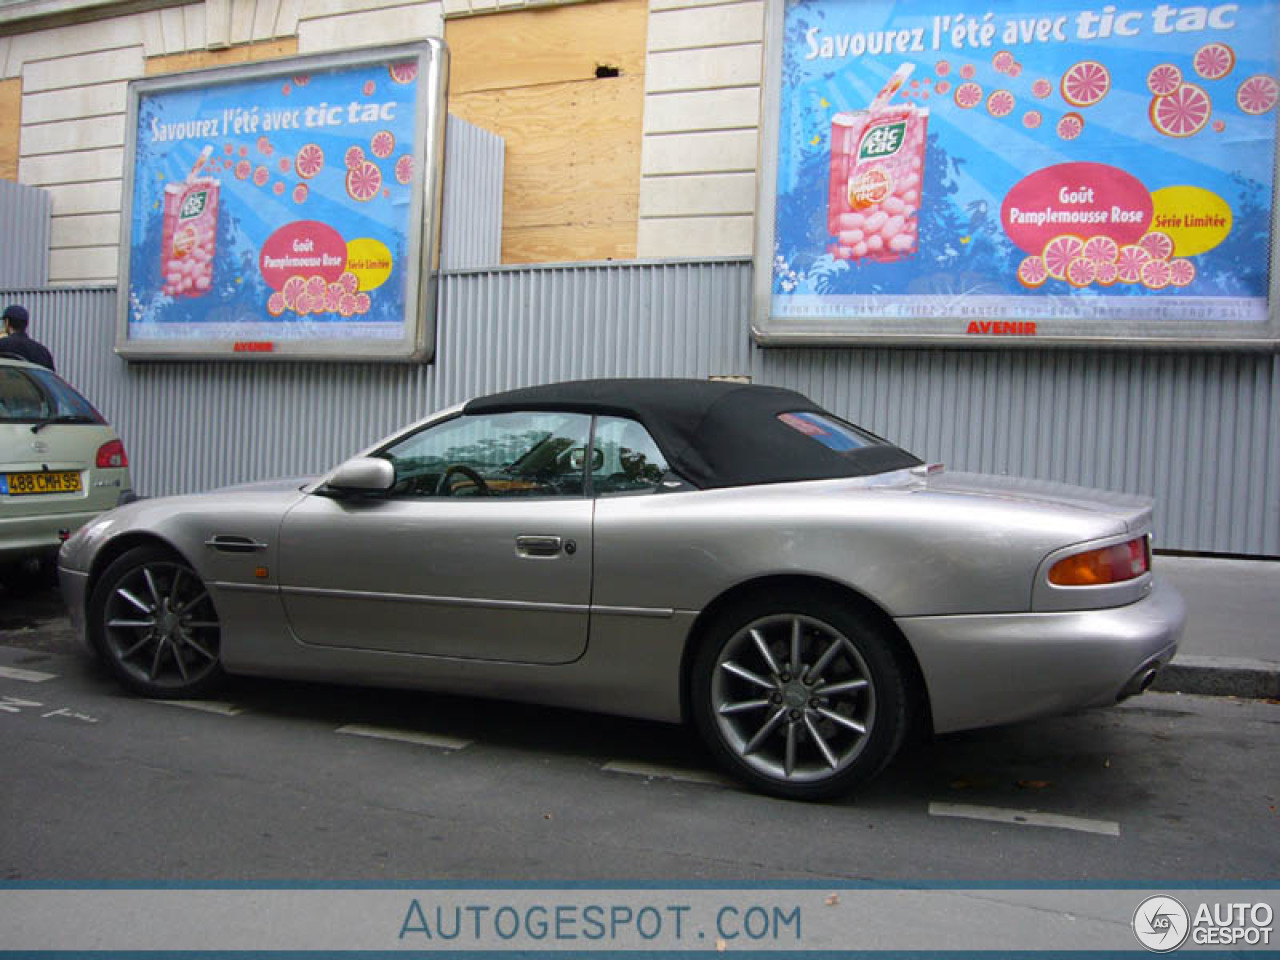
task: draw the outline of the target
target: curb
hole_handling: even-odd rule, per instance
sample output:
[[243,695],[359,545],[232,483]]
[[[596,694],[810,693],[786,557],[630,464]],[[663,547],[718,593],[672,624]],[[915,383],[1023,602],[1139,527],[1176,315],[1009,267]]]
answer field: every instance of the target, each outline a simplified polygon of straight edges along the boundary
[[1151,689],[1159,691],[1218,696],[1230,696],[1253,699],[1280,699],[1280,662],[1235,658],[1194,656],[1178,656],[1159,671]]

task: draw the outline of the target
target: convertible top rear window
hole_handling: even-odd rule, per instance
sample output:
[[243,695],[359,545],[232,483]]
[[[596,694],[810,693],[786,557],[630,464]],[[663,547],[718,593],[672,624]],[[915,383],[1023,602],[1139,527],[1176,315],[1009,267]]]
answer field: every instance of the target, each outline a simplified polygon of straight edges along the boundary
[[826,447],[838,453],[844,453],[876,445],[885,445],[884,441],[850,424],[830,416],[809,411],[781,413],[777,419],[801,433],[812,438]]

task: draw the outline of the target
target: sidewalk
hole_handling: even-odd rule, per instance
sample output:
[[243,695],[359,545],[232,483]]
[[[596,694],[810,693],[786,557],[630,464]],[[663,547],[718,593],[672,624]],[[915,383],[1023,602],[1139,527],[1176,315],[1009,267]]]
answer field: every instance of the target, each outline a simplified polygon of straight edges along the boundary
[[1173,584],[1183,596],[1188,608],[1187,626],[1176,659],[1159,674],[1153,687],[1158,690],[1217,695],[1280,699],[1280,562],[1155,556],[1153,571]]

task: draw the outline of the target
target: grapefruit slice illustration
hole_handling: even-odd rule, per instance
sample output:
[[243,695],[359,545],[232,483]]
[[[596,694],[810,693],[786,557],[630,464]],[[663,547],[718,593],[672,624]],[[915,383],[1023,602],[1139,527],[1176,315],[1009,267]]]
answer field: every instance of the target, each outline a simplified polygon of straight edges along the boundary
[[1126,245],[1121,247],[1116,262],[1118,280],[1125,283],[1137,283],[1141,278],[1141,267],[1149,261],[1150,257],[1146,250],[1137,245]]
[[940,60],[935,65],[935,74],[940,77],[944,77],[950,74],[952,68],[948,60]]
[[1023,126],[1029,129],[1035,129],[1041,126],[1043,118],[1039,110],[1028,110],[1023,117]]
[[992,65],[997,72],[1003,73],[1007,73],[1015,62],[1015,57],[1009,50],[1001,50],[994,55],[992,59]]
[[1096,263],[1106,262],[1114,264],[1119,252],[1119,245],[1114,239],[1105,235],[1098,235],[1088,239],[1084,245],[1082,256]]
[[1151,259],[1168,260],[1174,252],[1174,242],[1169,235],[1161,231],[1151,231],[1146,234],[1138,241],[1138,245],[1145,251]]
[[1155,129],[1166,136],[1182,138],[1194,135],[1206,126],[1212,114],[1212,100],[1202,88],[1194,84],[1184,83],[1171,94],[1153,98],[1149,110],[1150,121]]
[[1049,275],[1057,279],[1064,279],[1069,265],[1074,260],[1080,257],[1085,243],[1080,237],[1069,234],[1065,234],[1054,237],[1047,243],[1042,254],[1044,264]]
[[934,85],[935,92],[939,95],[945,95],[950,91],[951,85],[949,81],[945,80],[940,80]]
[[1171,283],[1172,269],[1169,263],[1163,260],[1150,260],[1141,266],[1141,283],[1150,289],[1157,290],[1167,287]]
[[353,145],[346,150],[344,156],[344,165],[345,169],[349,170],[364,162],[365,158],[363,150],[360,146]]
[[1161,63],[1154,67],[1147,75],[1147,88],[1154,96],[1166,96],[1176,91],[1182,82],[1182,74],[1180,69],[1173,64]]
[[374,134],[370,142],[370,150],[377,158],[385,158],[391,155],[395,146],[395,137],[390,131],[384,130]]
[[1065,140],[1074,140],[1080,136],[1084,128],[1084,118],[1079,114],[1071,111],[1060,118],[1056,126],[1056,130],[1059,137]]
[[1170,281],[1173,286],[1180,287],[1187,287],[1196,278],[1196,267],[1190,260],[1184,258],[1170,261]]
[[971,109],[983,100],[983,90],[979,84],[972,82],[965,82],[956,88],[954,98],[956,105],[963,109]]
[[234,173],[235,177],[240,180],[245,180],[249,178],[252,172],[252,166],[248,160],[241,160],[236,165]]
[[1118,280],[1118,266],[1113,262],[1098,262],[1095,264],[1096,272],[1095,282],[1101,285],[1108,286],[1112,285]]
[[1087,60],[1078,62],[1071,66],[1062,77],[1060,84],[1063,100],[1075,107],[1090,107],[1101,101],[1108,93],[1111,83],[1110,71],[1098,61]]
[[306,184],[300,183],[295,186],[292,192],[292,199],[297,204],[301,204],[305,202],[309,195],[309,189]]
[[962,79],[968,80],[973,78],[976,73],[976,68],[971,64],[966,64],[961,67],[959,72]]
[[285,310],[285,304],[281,293],[278,291],[272,293],[268,298],[266,307],[269,315],[273,317],[277,317],[283,314]]
[[1242,111],[1251,115],[1262,115],[1275,107],[1280,90],[1280,86],[1275,78],[1264,74],[1252,76],[1243,81],[1237,91],[1237,104]]
[[395,83],[403,85],[411,83],[417,78],[418,70],[416,61],[407,61],[389,65],[388,69],[390,77]]
[[1211,42],[1200,47],[1193,56],[1193,68],[1198,75],[1207,80],[1216,80],[1221,79],[1228,75],[1234,67],[1236,59],[1234,49],[1225,43],[1217,42]]
[[988,112],[992,117],[1003,118],[1013,112],[1016,102],[1013,94],[1006,90],[1001,89],[992,92],[987,99],[986,104]]
[[1039,99],[1043,99],[1051,95],[1054,89],[1053,84],[1049,79],[1041,77],[1034,81],[1031,88],[1032,95]]
[[291,310],[295,308],[297,299],[305,290],[306,281],[301,275],[293,275],[286,280],[280,291],[284,305]]
[[1067,266],[1065,278],[1073,287],[1082,288],[1090,285],[1096,278],[1096,266],[1094,261],[1082,256],[1074,259]]
[[1030,289],[1034,289],[1043,285],[1050,276],[1041,256],[1028,256],[1019,265],[1017,275],[1019,282],[1024,286]]
[[305,179],[310,179],[317,175],[323,168],[325,158],[322,148],[312,142],[300,148],[295,156],[294,165],[295,170],[299,176]]
[[394,166],[394,176],[397,182],[401,184],[408,184],[412,180],[413,174],[413,159],[412,155],[406,154],[398,158]]
[[382,187],[382,178],[380,169],[374,162],[367,161],[349,170],[346,177],[346,191],[351,198],[360,202],[367,202],[377,196]]

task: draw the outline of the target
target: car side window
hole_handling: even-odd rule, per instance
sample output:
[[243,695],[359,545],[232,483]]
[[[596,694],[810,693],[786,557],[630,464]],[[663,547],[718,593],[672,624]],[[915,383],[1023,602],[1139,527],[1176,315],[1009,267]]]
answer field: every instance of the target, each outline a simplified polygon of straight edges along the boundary
[[396,478],[389,494],[393,497],[579,497],[584,495],[586,450],[589,441],[590,417],[582,414],[546,412],[518,412],[457,417],[424,429],[385,448],[378,455],[393,463]]
[[660,488],[663,479],[669,468],[665,458],[648,432],[640,423],[626,418],[602,416],[597,418],[592,468],[593,491],[599,496],[606,496],[652,492]]
[[52,408],[47,398],[34,381],[24,371],[14,368],[0,367],[0,422],[12,422],[27,423],[45,419],[52,415]]

